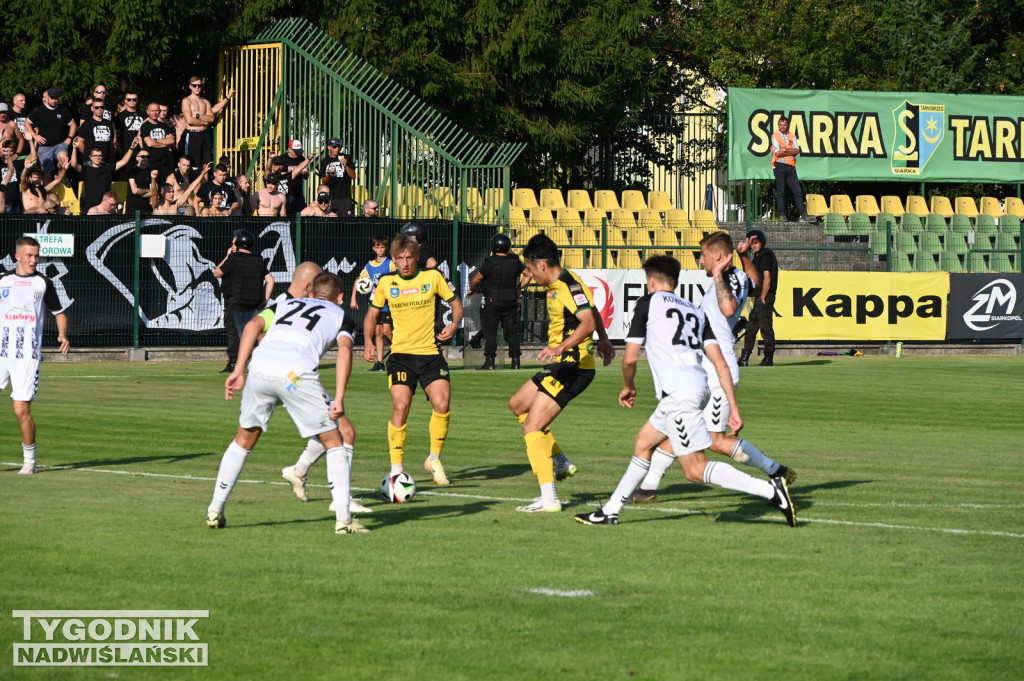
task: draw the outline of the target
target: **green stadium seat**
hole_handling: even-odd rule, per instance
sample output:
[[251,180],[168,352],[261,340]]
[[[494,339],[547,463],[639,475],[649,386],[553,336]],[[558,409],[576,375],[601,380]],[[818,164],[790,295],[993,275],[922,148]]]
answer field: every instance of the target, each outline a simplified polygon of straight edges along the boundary
[[1006,273],[1018,271],[1013,261],[1013,256],[1006,253],[991,253],[989,259],[989,268],[995,272]]
[[872,231],[872,223],[869,214],[865,212],[855,212],[849,216],[847,227],[848,233],[858,236],[868,236]]
[[915,272],[934,272],[938,270],[936,262],[936,257],[934,254],[924,251],[918,250],[915,254],[913,263]]
[[998,230],[1002,233],[1004,232],[1019,235],[1021,227],[1021,219],[1014,215],[1003,215],[998,220]]
[[966,258],[965,267],[967,272],[974,273],[980,273],[988,271],[988,266],[985,260],[985,253],[979,252],[970,252],[965,256]]
[[900,224],[900,231],[902,232],[914,234],[922,232],[923,230],[920,217],[912,212],[908,212],[901,215]]
[[944,240],[944,252],[960,255],[966,254],[969,250],[969,246],[966,239],[969,233],[963,232],[958,230],[950,229]]
[[995,244],[995,248],[1002,250],[1005,249],[1018,249],[1019,247],[1016,233],[1000,231],[997,235]]
[[938,233],[945,233],[947,229],[946,219],[943,215],[936,213],[929,213],[926,217],[924,223],[924,230],[926,231]]
[[895,214],[887,212],[879,212],[875,217],[875,229],[884,232],[887,228],[894,231],[898,228],[897,216]]
[[913,271],[913,267],[909,257],[909,253],[904,251],[894,249],[891,253],[888,270],[891,272],[908,272]]
[[957,232],[967,233],[974,230],[974,226],[971,221],[971,219],[964,215],[954,214],[951,219],[949,226],[952,231]]
[[960,254],[951,252],[947,250],[940,255],[939,264],[940,269],[946,271],[953,273],[959,273],[965,271],[962,263]]
[[975,239],[975,243],[978,248],[992,248],[993,243],[998,232],[998,226],[995,219],[991,216],[979,214],[976,219],[974,229]]
[[850,233],[847,228],[845,216],[836,212],[830,212],[825,214],[824,219],[824,234],[832,240],[838,236],[844,236]]
[[942,252],[943,246],[937,233],[926,231],[919,236],[917,253],[926,253],[936,255]]
[[893,234],[893,251],[903,253],[908,255],[916,251],[917,245],[913,232],[900,231]]

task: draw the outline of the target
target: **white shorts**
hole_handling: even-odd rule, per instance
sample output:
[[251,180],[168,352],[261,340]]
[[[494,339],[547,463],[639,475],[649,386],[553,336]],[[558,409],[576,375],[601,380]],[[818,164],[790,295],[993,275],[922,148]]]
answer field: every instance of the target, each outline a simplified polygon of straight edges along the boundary
[[35,359],[22,359],[0,358],[0,390],[5,389],[10,382],[12,390],[11,395],[12,400],[30,402],[34,400],[37,392],[41,360]]
[[329,410],[332,400],[323,388],[317,373],[312,371],[301,374],[282,368],[250,365],[246,384],[243,390],[239,423],[242,428],[259,428],[266,432],[269,420],[277,405],[284,404],[303,438],[308,438],[337,428],[337,422],[329,417]]
[[676,457],[702,451],[710,446],[712,442],[703,414],[703,409],[709,400],[710,392],[706,388],[698,392],[681,391],[663,398],[649,420],[656,430],[668,437]]
[[726,395],[717,380],[710,390],[710,398],[703,411],[703,417],[707,427],[710,432],[723,433],[728,430],[728,424],[731,414],[731,408]]

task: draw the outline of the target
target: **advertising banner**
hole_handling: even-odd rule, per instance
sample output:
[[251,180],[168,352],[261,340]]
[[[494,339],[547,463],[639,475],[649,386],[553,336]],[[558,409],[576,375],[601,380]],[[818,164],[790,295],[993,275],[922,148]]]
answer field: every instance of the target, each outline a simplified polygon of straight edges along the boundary
[[1024,274],[951,274],[950,279],[950,290],[947,335],[949,339],[1010,338],[1017,339],[1024,338]]
[[855,180],[878,181],[898,179],[924,181],[1024,182],[1024,97],[938,94],[933,93],[793,90],[730,88],[728,92],[728,170],[731,179],[774,179],[771,163],[771,140],[778,118],[785,115],[802,153],[797,158],[797,172],[801,180]]
[[773,326],[778,340],[944,340],[946,331],[946,304],[950,276],[947,272],[925,273],[801,272],[780,272],[776,303],[777,317]]

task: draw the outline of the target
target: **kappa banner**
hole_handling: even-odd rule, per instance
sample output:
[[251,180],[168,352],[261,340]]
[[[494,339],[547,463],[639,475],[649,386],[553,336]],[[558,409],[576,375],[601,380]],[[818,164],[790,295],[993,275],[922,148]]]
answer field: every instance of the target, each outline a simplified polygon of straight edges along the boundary
[[[636,301],[646,293],[646,276],[643,270],[574,269],[586,286],[591,289],[595,305],[603,321],[609,338],[613,340],[622,340],[626,338],[635,308]],[[684,270],[680,272],[677,294],[699,306],[705,292],[711,284],[711,279],[701,270]]]
[[1024,336],[1024,274],[951,274],[950,279],[950,294],[947,337],[951,339],[1002,338],[1020,339]]
[[946,303],[950,276],[947,272],[925,273],[801,272],[780,272],[776,301],[777,316],[774,326],[778,340],[944,340],[946,331]]
[[800,179],[881,181],[887,178],[932,181],[1019,182],[1023,180],[1020,163],[1024,160],[1024,97],[903,92],[871,92],[729,88],[728,94],[729,172],[732,179],[773,179],[771,160],[771,137],[779,117],[785,115],[801,150],[796,163]]

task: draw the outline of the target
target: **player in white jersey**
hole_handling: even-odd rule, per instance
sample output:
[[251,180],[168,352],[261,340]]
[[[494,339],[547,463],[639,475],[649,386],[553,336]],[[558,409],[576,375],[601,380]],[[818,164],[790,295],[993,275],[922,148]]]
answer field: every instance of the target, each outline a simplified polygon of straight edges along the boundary
[[23,465],[18,474],[27,475],[36,473],[36,429],[30,408],[36,395],[42,354],[42,343],[44,326],[43,307],[47,308],[55,315],[60,351],[66,356],[71,345],[67,337],[67,318],[64,313],[52,282],[37,271],[40,243],[32,237],[22,236],[16,240],[15,271],[0,278],[0,391],[10,383],[14,412],[19,423],[23,452]]
[[[308,470],[327,452],[317,436],[308,439],[307,444],[295,464],[282,469],[282,477],[291,484],[293,493],[302,501],[309,501],[306,486]],[[272,302],[279,303],[296,298],[308,298],[311,294],[313,279],[322,272],[322,268],[314,262],[306,261],[297,266],[294,272],[288,289]],[[351,461],[353,457],[356,432],[354,426],[345,414],[337,418],[346,457]],[[371,509],[350,498],[349,508],[351,513],[370,513]],[[328,510],[335,511],[337,506],[332,502]],[[350,331],[356,327],[353,321],[351,327]]]
[[618,513],[648,472],[653,451],[664,442],[669,441],[687,479],[760,496],[784,514],[789,525],[795,526],[795,514],[784,478],[772,478],[770,482],[756,479],[723,462],[707,462],[703,452],[712,443],[702,412],[710,396],[707,375],[702,365],[702,354],[711,359],[731,409],[729,425],[735,433],[743,427],[728,367],[718,342],[703,313],[691,303],[675,295],[680,267],[679,262],[670,256],[652,256],[644,265],[649,293],[637,301],[627,338],[623,362],[623,388],[619,396],[620,405],[631,409],[636,399],[635,374],[640,348],[646,348],[659,402],[655,411],[636,436],[632,459],[610,500],[599,511],[577,514],[576,521],[586,524],[618,524]]
[[[333,274],[321,273],[313,281],[312,298],[297,298],[274,304],[247,324],[241,338],[237,366],[225,382],[225,398],[230,400],[238,390],[243,389],[239,426],[235,438],[222,458],[212,501],[207,514],[207,526],[215,529],[225,527],[224,508],[249,453],[258,441],[277,405],[285,406],[303,437],[317,436],[326,449],[327,477],[336,506],[335,534],[365,533],[369,531],[353,519],[349,510],[351,461],[347,457],[336,419],[344,415],[343,399],[352,364],[352,325],[340,304],[343,294],[340,280]],[[338,343],[335,397],[332,401],[320,383],[318,368],[321,357],[334,342]],[[256,340],[264,330],[270,313],[272,322],[260,346],[253,352]],[[245,380],[245,368],[251,354],[249,381]]]
[[[735,249],[740,255],[745,272],[740,272],[732,266],[733,243],[728,233],[720,231],[706,236],[701,242],[701,265],[712,281],[701,302],[700,307],[719,342],[722,353],[729,367],[731,380],[734,389],[738,388],[740,374],[734,350],[735,340],[733,330],[747,298],[759,280],[759,274],[746,254],[749,249],[749,241],[743,241]],[[711,361],[704,356],[703,365],[708,375],[711,397],[704,411],[704,418],[712,439],[711,450],[762,471],[770,477],[784,477],[788,486],[796,479],[795,471],[769,458],[751,443],[727,434],[730,406]],[[657,501],[657,490],[663,476],[671,466],[675,458],[672,452],[659,448],[652,457],[650,471],[629,500],[633,503],[652,503]]]

